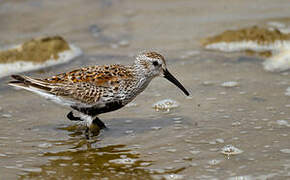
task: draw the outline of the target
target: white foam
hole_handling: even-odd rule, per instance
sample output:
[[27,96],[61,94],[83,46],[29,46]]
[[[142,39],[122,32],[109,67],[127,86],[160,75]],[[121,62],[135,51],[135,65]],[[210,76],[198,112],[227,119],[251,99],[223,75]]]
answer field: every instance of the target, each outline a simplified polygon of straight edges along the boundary
[[248,50],[252,50],[257,52],[268,51],[276,51],[282,49],[290,49],[290,41],[286,41],[276,40],[276,41],[272,43],[268,43],[260,44],[258,42],[254,41],[247,41],[227,42],[221,42],[210,44],[205,46],[206,49],[217,50],[227,52],[234,52]]
[[277,21],[271,21],[267,23],[268,25],[274,27],[274,28],[278,28],[280,31],[280,28],[284,28],[287,26],[285,24]]
[[279,52],[274,55],[266,60],[263,64],[265,70],[269,71],[274,72],[284,71],[290,69],[290,41],[284,41],[278,40],[273,43],[268,43],[260,44],[254,41],[250,41],[230,42],[222,42],[210,44],[206,46],[206,49],[219,50],[219,51],[230,52],[234,52],[248,50],[252,50],[256,52],[262,52],[264,51]]
[[70,49],[71,50],[64,51],[58,54],[59,58],[55,60],[55,59],[52,58],[43,63],[38,63],[23,61],[19,61],[11,63],[0,64],[0,78],[2,77],[16,73],[20,73],[21,72],[35,70],[43,68],[60,64],[66,63],[70,61],[76,57],[81,55],[82,53],[81,49],[72,44],[69,45]]
[[265,70],[273,72],[278,71],[284,71],[290,69],[290,47],[289,49],[285,49],[274,55],[266,60],[263,64]]

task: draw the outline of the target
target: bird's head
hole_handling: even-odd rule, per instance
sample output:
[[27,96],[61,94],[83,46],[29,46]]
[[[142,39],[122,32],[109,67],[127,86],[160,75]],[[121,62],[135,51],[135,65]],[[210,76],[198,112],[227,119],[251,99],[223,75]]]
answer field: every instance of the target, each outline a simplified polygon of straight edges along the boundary
[[140,54],[136,57],[135,64],[138,68],[142,70],[142,71],[146,77],[155,77],[159,76],[163,77],[167,79],[178,87],[188,96],[189,94],[188,92],[183,86],[167,69],[165,60],[163,56],[155,52],[146,52],[141,54]]

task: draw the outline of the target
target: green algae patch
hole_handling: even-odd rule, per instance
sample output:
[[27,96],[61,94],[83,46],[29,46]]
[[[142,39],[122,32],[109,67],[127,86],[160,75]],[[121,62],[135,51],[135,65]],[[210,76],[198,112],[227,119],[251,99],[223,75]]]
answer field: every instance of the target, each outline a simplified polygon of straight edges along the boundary
[[52,37],[47,37],[35,39],[33,39],[24,43],[20,46],[16,48],[10,49],[3,51],[0,52],[0,63],[11,63],[19,61],[25,61],[37,63],[42,63],[48,60],[52,59],[57,60],[59,57],[59,53],[69,50],[70,50],[69,44],[61,37],[59,36],[56,36]]
[[201,44],[204,46],[211,44],[223,42],[234,42],[249,41],[253,41],[258,43],[259,44],[268,44],[273,43],[278,40],[279,41],[281,41],[290,40],[290,33],[286,34],[282,33],[279,29],[275,28],[271,30],[264,28],[256,26],[235,30],[228,30],[218,35],[206,38],[201,40]]

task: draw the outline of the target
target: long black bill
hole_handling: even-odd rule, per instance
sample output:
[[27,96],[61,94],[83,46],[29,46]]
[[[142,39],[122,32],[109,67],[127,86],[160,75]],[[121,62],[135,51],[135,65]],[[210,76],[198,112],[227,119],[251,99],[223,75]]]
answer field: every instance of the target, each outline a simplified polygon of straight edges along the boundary
[[177,79],[166,69],[164,71],[164,77],[171,82],[181,89],[184,93],[185,95],[189,96],[189,93]]

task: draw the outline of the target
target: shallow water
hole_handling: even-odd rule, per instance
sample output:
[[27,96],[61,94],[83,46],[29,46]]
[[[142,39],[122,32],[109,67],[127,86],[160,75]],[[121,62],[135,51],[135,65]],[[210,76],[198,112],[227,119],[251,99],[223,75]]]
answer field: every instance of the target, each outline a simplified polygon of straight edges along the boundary
[[[16,91],[6,86],[7,78],[0,79],[0,173],[2,179],[46,179],[58,178],[75,179],[83,178],[134,179],[284,179],[290,176],[289,110],[290,106],[289,96],[284,95],[290,84],[290,72],[270,73],[263,70],[261,58],[248,57],[240,53],[228,54],[202,50],[198,39],[229,29],[250,25],[261,24],[290,15],[289,9],[290,4],[285,1],[218,1],[167,1],[147,1],[135,3],[128,1],[83,1],[79,0],[61,1],[24,1],[10,0],[0,2],[0,30],[1,46],[16,44],[35,36],[59,34],[83,49],[85,55],[70,63],[25,74],[35,76],[45,76],[86,65],[110,63],[131,63],[133,55],[144,49],[156,49],[166,56],[168,68],[192,94],[192,98],[185,97],[180,90],[162,78],[155,79],[145,91],[131,105],[118,111],[99,116],[109,127],[109,131],[101,131],[99,136],[87,141],[82,132],[81,126],[77,126],[65,118],[69,110],[54,104],[26,91]],[[155,102],[170,98],[181,104],[168,112],[158,111],[151,107]],[[220,151],[227,145],[232,145],[244,152],[234,155],[225,155]]]

